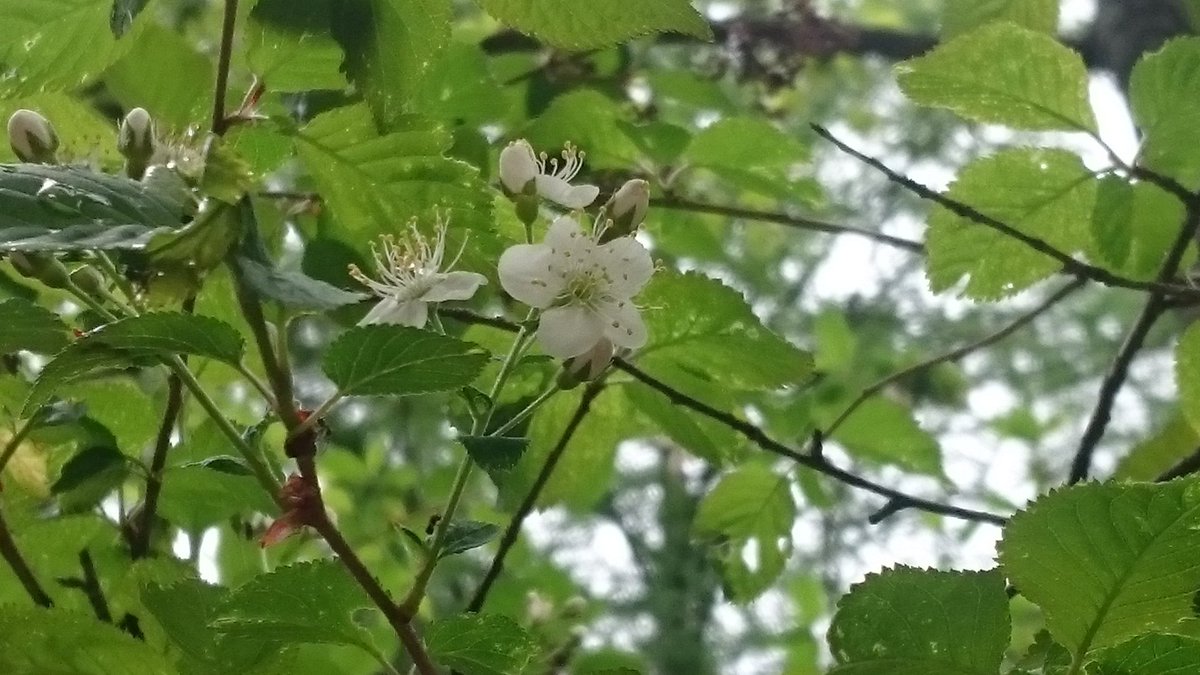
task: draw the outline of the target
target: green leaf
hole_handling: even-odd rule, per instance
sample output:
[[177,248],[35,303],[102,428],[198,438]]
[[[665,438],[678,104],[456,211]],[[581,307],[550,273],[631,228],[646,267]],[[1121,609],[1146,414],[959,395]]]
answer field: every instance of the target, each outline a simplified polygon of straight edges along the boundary
[[464,521],[455,520],[448,526],[444,546],[439,557],[454,555],[485,545],[499,534],[501,528],[495,524],[468,520]]
[[90,378],[100,373],[115,372],[133,365],[134,356],[129,352],[111,348],[90,340],[81,340],[71,344],[53,359],[40,371],[26,400],[21,415],[27,417],[35,413],[39,407],[49,401],[55,391],[64,386]]
[[358,302],[366,298],[364,294],[347,291],[298,271],[274,268],[244,257],[238,256],[237,264],[247,285],[262,297],[278,302],[285,307],[302,310],[317,311],[327,311]]
[[529,445],[529,439],[521,437],[471,436],[460,436],[459,440],[466,449],[468,454],[475,463],[490,473],[510,470],[518,463]]
[[180,354],[213,359],[235,365],[240,362],[244,351],[243,339],[236,329],[220,320],[204,316],[174,312],[152,312],[119,320],[103,326],[88,334],[81,342],[94,342],[113,348],[143,354],[171,355]]
[[8,353],[20,350],[27,350],[45,354],[57,352],[69,343],[67,329],[57,315],[32,302],[16,298],[11,298],[0,303],[0,316],[3,320],[0,324],[0,353]]
[[1130,77],[1129,94],[1134,118],[1145,137],[1138,157],[1150,168],[1166,173],[1188,183],[1200,180],[1200,159],[1188,149],[1200,142],[1200,115],[1190,106],[1180,105],[1181,101],[1193,100],[1200,95],[1200,38],[1188,37],[1170,40],[1158,51],[1143,57],[1135,66]]
[[592,170],[610,168],[627,171],[629,166],[637,160],[640,151],[624,130],[623,121],[626,115],[613,99],[593,89],[579,89],[556,97],[542,114],[524,129],[523,135],[537,151],[556,156],[567,143],[573,144],[586,154],[585,168]]
[[[792,549],[791,529],[796,516],[796,507],[791,494],[789,481],[760,464],[749,464],[725,476],[700,503],[693,525],[693,535],[714,545],[712,553],[723,580],[726,596],[734,602],[747,602],[765,591],[781,574]],[[747,549],[754,551],[747,557]]]
[[1109,176],[1099,180],[1091,224],[1091,231],[1099,261],[1118,273],[1137,279],[1150,280],[1155,278],[1177,234],[1184,217],[1184,206],[1176,197],[1148,182],[1128,183],[1124,178]]
[[[968,164],[949,188],[948,196],[1029,235],[1034,236],[1067,253],[1088,248],[1097,183],[1075,155],[1060,149],[1008,149]],[[930,217],[926,240],[929,255],[925,267],[932,291],[944,292],[965,277],[969,278],[962,295],[979,300],[994,300],[1012,295],[1053,274],[1062,266],[1057,261],[1002,233],[936,206]]]
[[855,456],[875,462],[895,465],[907,470],[937,476],[942,476],[940,445],[932,435],[920,428],[909,408],[896,402],[877,396],[866,401],[841,425],[834,432],[832,438],[842,445]]
[[[906,95],[919,104],[950,109],[962,116],[980,122],[1002,124],[1019,129],[1096,131],[1096,122],[1087,98],[1087,71],[1081,57],[1051,36],[1031,31],[1008,22],[989,25],[941,45],[929,54],[900,64],[897,68],[899,84]],[[1013,54],[1020,54],[1020,60],[1013,60]]]
[[1051,492],[1012,518],[1005,529],[998,555],[1004,571],[1024,596],[1042,607],[1050,633],[1076,655],[1117,643],[1148,630],[1167,630],[1192,614],[1192,598],[1200,584],[1200,566],[1196,566],[1194,552],[1200,544],[1200,486],[1194,480],[1179,480],[1157,485],[1126,483],[1081,485]]
[[495,614],[468,614],[435,621],[424,634],[431,655],[438,663],[468,675],[521,675],[539,654],[538,644],[520,625],[506,616]]
[[115,37],[120,38],[126,34],[133,25],[135,20],[150,0],[113,0],[110,18],[110,29]]
[[51,486],[51,492],[58,496],[62,509],[68,512],[77,512],[93,508],[105,497],[122,484],[129,473],[129,468],[126,458],[115,448],[104,446],[91,446],[82,450],[64,464],[59,479]]
[[335,10],[336,22],[334,32],[346,53],[346,68],[352,79],[365,95],[376,118],[383,127],[390,127],[404,112],[413,112],[409,104],[433,62],[437,60],[450,38],[450,24],[453,14],[450,0],[366,0],[350,5],[339,3]]
[[1114,475],[1116,479],[1151,481],[1184,458],[1192,454],[1200,445],[1200,434],[1189,423],[1180,412],[1176,411],[1161,428],[1150,437],[1134,446],[1118,464]]
[[373,651],[370,634],[353,620],[353,613],[374,606],[361,588],[336,559],[325,559],[277,568],[269,573],[259,575],[230,592],[226,598],[215,610],[210,626],[229,637],[282,645],[309,643],[354,645]]
[[470,384],[479,374],[489,358],[487,353],[470,343],[419,329],[390,325],[371,325],[351,329],[338,338],[328,349],[322,362],[322,368],[343,395],[407,395],[451,391]]
[[5,673],[56,673],[76,675],[174,675],[177,671],[169,665],[158,651],[146,642],[135,639],[115,626],[98,621],[92,616],[62,610],[31,607],[0,606],[0,650]]
[[1181,335],[1176,351],[1175,368],[1181,407],[1184,416],[1196,431],[1200,433],[1200,323],[1194,323]]
[[210,668],[212,672],[244,672],[278,649],[274,644],[245,640],[228,639],[210,626],[229,596],[229,589],[207,584],[198,579],[188,579],[166,586],[151,584],[141,589],[140,598],[144,606],[158,622],[169,640],[189,658]]
[[9,74],[0,83],[0,98],[16,97],[43,91],[59,91],[76,89],[90,83],[129,48],[145,20],[133,22],[133,31],[118,41],[110,30],[109,22],[114,0],[47,0],[31,3],[20,0],[2,0],[0,4],[0,60]]
[[839,665],[831,671],[831,675],[996,675],[1009,642],[1010,620],[1004,577],[996,571],[971,572],[924,570],[901,566],[868,576],[841,599],[829,631],[830,648]]
[[749,389],[766,389],[804,384],[813,373],[813,361],[811,356],[765,328],[738,292],[700,274],[657,273],[638,300],[646,308],[644,316],[649,332],[649,344],[640,352],[639,363],[647,371],[657,375],[669,370],[681,370],[695,376],[727,386]]
[[153,228],[176,228],[183,222],[184,205],[176,196],[159,193],[146,184],[123,177],[99,173],[83,167],[24,164],[0,164],[0,250],[61,250],[75,248],[140,248]]
[[691,165],[710,170],[731,186],[738,186],[767,196],[794,197],[797,169],[808,160],[810,154],[808,145],[783,132],[764,119],[749,117],[727,117],[716,122],[695,135],[682,158]]
[[142,32],[126,54],[105,72],[104,84],[126,110],[136,107],[145,108],[152,116],[160,133],[171,131],[183,132],[203,114],[211,102],[196,93],[212,91],[215,67],[208,57],[196,50],[186,37],[168,28],[151,23]]
[[1096,662],[1088,666],[1087,675],[1184,675],[1194,671],[1200,662],[1200,640],[1180,635],[1158,634],[1146,634],[1105,650],[1096,655]]
[[1059,0],[957,0],[945,4],[942,16],[942,37],[948,39],[993,22],[1008,21],[1030,30],[1051,35],[1055,34],[1058,26]]
[[652,427],[656,428],[687,450],[704,459],[719,465],[737,457],[743,445],[729,428],[672,403],[665,396],[642,385],[632,383],[620,389],[628,398],[632,407],[645,417]]
[[[167,520],[187,531],[198,532],[225,521],[234,515],[255,513],[274,514],[278,510],[271,498],[252,476],[221,471],[210,462],[171,468],[165,473],[159,511]],[[234,463],[238,468],[243,465]]]
[[622,0],[596,0],[583,4],[569,0],[478,0],[479,4],[495,18],[550,45],[575,50],[584,50],[607,46],[652,33],[674,32],[707,40],[712,40],[712,32],[706,20],[685,0],[661,0],[657,2],[629,3]]
[[[12,113],[21,108],[37,111],[53,124],[60,143],[57,155],[61,158],[76,161],[87,158],[106,168],[120,166],[123,160],[116,148],[116,133],[112,120],[99,113],[94,107],[70,95],[60,92],[46,92],[15,99],[0,100],[0,120],[7,120]],[[19,161],[7,142],[0,143],[0,161],[7,163]]]
[[344,58],[343,51],[330,33],[330,7],[328,2],[313,2],[297,3],[290,0],[259,0],[252,10],[247,31],[247,61],[252,71],[266,82],[272,91],[291,92],[323,89],[342,90],[348,84],[340,69]]

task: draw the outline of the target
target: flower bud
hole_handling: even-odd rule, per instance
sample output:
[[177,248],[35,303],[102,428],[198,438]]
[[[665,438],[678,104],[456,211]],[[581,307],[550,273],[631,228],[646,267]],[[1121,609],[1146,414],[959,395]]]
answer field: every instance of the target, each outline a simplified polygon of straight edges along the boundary
[[14,269],[23,276],[40,281],[48,287],[60,289],[68,286],[69,272],[61,262],[51,254],[12,252],[8,258]]
[[536,178],[540,172],[540,167],[533,149],[527,141],[521,139],[510,143],[501,151],[499,159],[499,173],[501,182],[508,191],[514,195],[531,194],[536,193]]
[[645,180],[633,179],[623,184],[613,195],[603,209],[606,216],[612,223],[601,238],[603,243],[619,237],[634,234],[645,219],[649,206],[649,185]]
[[56,160],[55,154],[59,144],[58,137],[51,124],[41,115],[28,109],[21,109],[14,112],[7,122],[7,130],[10,146],[18,158],[24,162],[53,164]]
[[615,355],[615,348],[612,342],[606,338],[602,338],[599,342],[588,351],[580,355],[566,360],[558,377],[558,385],[565,390],[572,389],[582,383],[596,380],[607,368]]
[[93,267],[85,266],[77,269],[70,273],[70,279],[73,284],[81,290],[90,295],[94,296],[99,294],[105,286],[105,279],[103,275]]
[[131,110],[121,122],[118,137],[118,149],[127,160],[127,172],[131,178],[140,179],[156,149],[155,136],[155,129],[153,120],[146,110],[139,107]]

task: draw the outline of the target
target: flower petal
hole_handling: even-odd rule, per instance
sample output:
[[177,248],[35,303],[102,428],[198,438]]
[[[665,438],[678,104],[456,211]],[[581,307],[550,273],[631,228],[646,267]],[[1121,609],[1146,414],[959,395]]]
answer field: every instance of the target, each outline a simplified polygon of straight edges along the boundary
[[538,194],[543,197],[570,209],[581,209],[593,203],[599,194],[599,188],[592,185],[572,185],[567,181],[557,177],[543,174],[535,177]]
[[518,194],[524,191],[527,184],[538,176],[539,168],[534,151],[527,141],[520,139],[509,144],[501,151],[499,159],[499,170],[501,181],[510,192]]
[[562,273],[566,267],[570,267],[587,259],[591,256],[594,243],[590,236],[584,233],[580,225],[576,219],[568,215],[562,215],[555,219],[547,230],[543,243],[550,248],[554,256],[553,262],[556,268],[556,272]]
[[633,303],[628,301],[617,301],[598,305],[596,311],[602,318],[604,335],[617,346],[626,349],[637,349],[645,345],[647,341],[647,330],[639,311]]
[[426,302],[438,302],[450,300],[465,300],[470,299],[481,285],[486,285],[487,279],[483,275],[471,272],[461,271],[455,271],[436,275],[436,279],[430,288],[419,299]]
[[595,254],[597,262],[601,265],[610,283],[609,292],[615,298],[622,300],[627,299],[637,294],[649,280],[654,270],[653,262],[648,252],[642,244],[632,237],[617,238],[599,247]]
[[510,247],[501,255],[498,265],[500,283],[506,292],[519,301],[536,308],[547,308],[564,289],[562,277],[552,272],[552,262],[554,257],[549,246],[542,244],[521,244]]
[[379,302],[357,325],[390,324],[409,326],[420,328],[424,326],[427,320],[428,311],[426,302],[417,300],[400,301],[391,297],[386,297]]
[[547,310],[541,316],[536,336],[545,351],[552,356],[565,359],[580,355],[590,350],[603,336],[603,325],[601,317],[587,308],[577,305],[568,305]]

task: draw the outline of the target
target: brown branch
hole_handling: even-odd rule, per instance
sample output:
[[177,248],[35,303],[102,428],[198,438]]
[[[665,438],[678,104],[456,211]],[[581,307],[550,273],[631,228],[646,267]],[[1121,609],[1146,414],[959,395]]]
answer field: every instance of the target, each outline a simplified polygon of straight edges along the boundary
[[774,223],[798,229],[835,234],[844,234],[864,237],[883,244],[918,254],[924,254],[925,250],[922,243],[854,226],[831,223],[825,221],[782,213],[737,207],[725,206],[676,197],[670,197],[654,201],[654,206],[677,210],[681,210],[755,220]]
[[524,521],[532,511],[569,443],[590,409],[591,404],[603,388],[603,384],[599,381],[589,384],[583,393],[576,409],[553,448],[548,455],[537,477],[513,516],[501,538],[498,549],[484,577],[467,608],[468,612],[476,613],[481,610],[494,583],[502,572],[505,560],[509,552],[519,537]]
[[131,548],[131,556],[135,560],[145,557],[149,554],[158,501],[162,488],[167,456],[175,428],[183,406],[183,382],[177,375],[171,375],[168,380],[167,400],[155,443],[154,449],[148,474],[142,508],[132,535]]
[[838,428],[865,402],[891,384],[938,365],[957,361],[972,353],[987,347],[1000,341],[1017,331],[1051,308],[1064,298],[1082,287],[1087,281],[1077,278],[1061,288],[1037,306],[1002,328],[980,339],[939,355],[927,359],[889,375],[865,388],[855,400],[850,403],[828,427],[823,430],[825,435],[831,435]]
[[1025,233],[970,206],[939,193],[896,172],[877,159],[860,152],[841,141],[819,124],[811,124],[814,131],[844,152],[884,174],[890,181],[925,199],[933,202],[959,216],[990,228],[1022,243],[1032,249],[1062,263],[1064,271],[1078,277],[1086,278],[1107,286],[1145,291],[1165,295],[1200,297],[1200,293],[1197,289],[1169,284],[1170,276],[1151,282],[1143,282],[1119,276],[1105,269],[1081,261],[1058,249],[1044,240]]
[[228,122],[225,111],[225,105],[238,10],[238,0],[225,0],[221,37],[215,81],[214,93],[211,120],[211,131],[217,135],[222,135],[228,127]]
[[112,623],[113,621],[111,613],[97,574],[93,560],[88,549],[84,548],[79,552],[78,557],[83,575],[82,583],[80,588],[87,598],[97,619],[106,623]]
[[55,604],[38,581],[17,547],[2,512],[0,512],[0,554],[8,564],[27,593],[36,604],[49,608]]

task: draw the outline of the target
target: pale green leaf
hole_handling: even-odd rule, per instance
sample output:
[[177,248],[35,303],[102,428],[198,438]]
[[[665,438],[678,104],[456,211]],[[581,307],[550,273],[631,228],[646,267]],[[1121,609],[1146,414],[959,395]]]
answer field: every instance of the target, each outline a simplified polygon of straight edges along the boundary
[[265,81],[272,91],[292,92],[323,89],[340,90],[347,86],[345,75],[340,71],[344,56],[342,49],[330,33],[329,17],[331,8],[324,2],[297,3],[290,0],[259,0],[252,11],[247,29],[247,61],[253,72]]
[[148,584],[141,590],[140,599],[143,605],[160,625],[168,639],[193,662],[202,664],[212,672],[244,672],[278,650],[277,644],[250,640],[239,640],[224,636],[208,625],[219,616],[218,611],[228,598],[229,589],[205,583],[198,579],[187,579],[170,585]]
[[1030,30],[1053,35],[1058,28],[1059,0],[952,0],[945,3],[942,16],[942,36],[948,39],[975,29],[989,23],[1001,21],[1009,21]]
[[196,92],[210,92],[213,86],[215,66],[210,58],[201,53],[180,34],[161,26],[150,23],[123,57],[106,71],[104,78],[105,85],[127,110],[138,106],[146,109],[155,120],[161,138],[169,138],[168,134],[180,134],[203,117],[211,104],[207,97],[198,96]]
[[1175,369],[1180,398],[1180,406],[1184,416],[1196,431],[1200,433],[1200,323],[1193,323],[1181,336],[1176,350]]
[[469,614],[442,619],[430,625],[425,636],[432,657],[443,665],[467,675],[522,675],[541,651],[538,644],[526,630],[512,619],[498,614]]
[[176,672],[153,646],[136,639],[112,625],[100,622],[93,616],[55,609],[49,610],[31,606],[2,606],[0,610],[0,659],[4,672],[17,674],[126,675],[172,675]]
[[1180,635],[1152,634],[1140,636],[1119,645],[1108,648],[1096,655],[1096,662],[1088,666],[1087,675],[1189,675],[1196,672],[1200,659],[1200,640]]
[[1200,445],[1200,435],[1179,412],[1175,412],[1162,427],[1151,436],[1136,445],[1119,461],[1113,478],[1129,480],[1153,480],[1181,460],[1195,452]]
[[730,117],[719,120],[695,135],[682,158],[692,165],[710,170],[731,186],[737,186],[766,195],[790,195],[796,193],[792,187],[797,175],[797,167],[807,160],[809,155],[808,146],[762,119],[750,117]]
[[570,143],[585,153],[584,170],[610,168],[626,171],[639,155],[638,148],[621,127],[626,115],[612,98],[592,89],[579,89],[556,97],[539,117],[526,126],[522,134],[538,152],[544,152],[551,157],[557,157],[565,145]]
[[841,599],[829,631],[830,648],[839,665],[831,671],[831,675],[996,675],[1009,642],[1010,620],[1004,577],[996,571],[976,572],[949,572],[899,567],[870,575]]
[[[792,550],[791,530],[796,514],[796,507],[790,491],[790,482],[761,464],[749,464],[725,476],[701,502],[693,523],[693,535],[712,544],[711,553],[723,579],[726,596],[734,602],[746,602],[756,597],[768,588],[782,572]],[[746,556],[747,547],[754,551],[752,555]]]
[[131,352],[115,349],[94,341],[82,340],[70,344],[44,367],[39,373],[26,399],[21,415],[27,417],[33,414],[43,405],[49,401],[56,390],[67,385],[94,377],[98,375],[115,373],[134,364],[135,357]]
[[941,456],[938,440],[919,426],[909,408],[891,400],[876,396],[864,402],[833,433],[832,438],[847,449],[853,455],[873,462],[896,465],[906,470],[938,476],[942,475]]
[[407,395],[451,391],[470,384],[479,374],[487,361],[489,355],[472,344],[428,331],[393,325],[371,325],[351,329],[338,338],[327,350],[322,362],[324,371],[344,395]]
[[1200,111],[1180,102],[1195,100],[1200,94],[1200,38],[1188,37],[1171,40],[1160,50],[1144,57],[1135,66],[1130,77],[1129,92],[1134,119],[1145,136],[1139,157],[1146,165],[1190,183],[1200,179],[1200,158],[1192,150],[1200,141]]
[[476,0],[487,12],[501,21],[554,46],[577,50],[582,50],[606,46],[651,33],[674,32],[710,40],[713,33],[704,18],[685,0],[660,0],[656,2],[629,3],[622,0],[593,0],[584,4],[570,0]]
[[1128,483],[1078,485],[1049,493],[1015,516],[1005,528],[998,555],[1004,571],[1025,597],[1042,607],[1051,635],[1075,654],[1115,644],[1151,629],[1167,630],[1192,614],[1192,598],[1200,584],[1200,566],[1196,565],[1195,551],[1200,544],[1200,486],[1194,480],[1178,480],[1159,485]]
[[[1008,149],[974,161],[963,169],[946,195],[1029,235],[1034,236],[1067,253],[1088,249],[1097,182],[1076,156],[1060,149]],[[926,270],[932,291],[945,291],[965,277],[969,278],[962,294],[973,299],[993,300],[1012,295],[1053,274],[1061,267],[1061,263],[996,230],[953,213],[942,207],[934,208],[925,240],[928,251]]]
[[1053,37],[1023,28],[1008,21],[989,25],[943,44],[929,54],[903,63],[897,67],[899,83],[906,96],[919,104],[950,109],[967,118],[981,122],[1003,124],[1017,129],[1095,131],[1096,123],[1087,98],[1087,72],[1081,57]]

